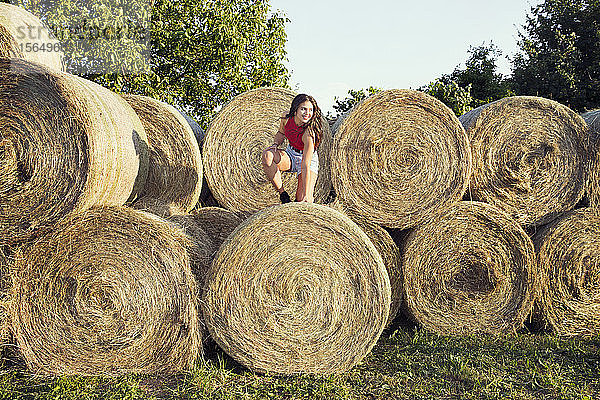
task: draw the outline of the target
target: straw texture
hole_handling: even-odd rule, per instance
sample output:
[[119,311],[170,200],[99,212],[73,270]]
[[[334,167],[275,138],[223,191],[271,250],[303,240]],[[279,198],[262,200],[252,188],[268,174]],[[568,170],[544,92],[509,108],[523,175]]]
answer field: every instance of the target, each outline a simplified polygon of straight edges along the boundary
[[384,327],[389,314],[390,285],[383,261],[374,246],[358,226],[341,213],[323,205],[304,203],[293,203],[269,208],[255,214],[240,225],[222,245],[212,264],[203,296],[203,313],[208,328],[215,341],[232,357],[253,371],[287,375],[303,373],[330,373],[344,371],[358,363],[373,347]]
[[124,207],[94,208],[59,222],[54,233],[41,239],[15,259],[15,269],[19,271],[14,289],[14,300],[11,310],[12,327],[19,347],[31,371],[42,374],[115,375],[125,373],[172,373],[190,368],[202,352],[196,283],[190,269],[194,254],[193,244],[182,231],[155,216]]
[[184,115],[168,104],[145,96],[129,95],[122,96],[131,106],[140,118],[147,136],[149,145],[149,166],[147,179],[138,199],[134,204],[135,208],[143,209],[147,208],[157,201],[162,202],[168,207],[173,207],[184,212],[191,211],[197,203],[200,195],[203,175],[200,151],[194,130]]
[[379,225],[402,229],[415,226],[426,220],[440,207],[461,199],[467,187],[471,169],[471,158],[469,144],[463,128],[451,110],[438,100],[421,92],[410,90],[387,90],[371,96],[355,106],[339,125],[335,134],[331,157],[332,163],[332,183],[338,199],[350,214],[357,214]]
[[404,245],[402,262],[407,310],[414,320],[430,330],[444,334],[455,335],[479,333],[499,334],[513,332],[521,328],[533,306],[536,284],[535,255],[532,242],[521,227],[504,213],[489,204],[474,202],[460,202],[443,209],[435,220],[419,227],[409,234]]
[[546,224],[562,213],[573,208],[582,197],[586,178],[587,159],[586,155],[588,135],[586,125],[582,118],[568,108],[554,101],[537,97],[509,97],[483,106],[460,117],[471,142],[474,164],[470,188],[471,199],[491,203],[506,212],[525,227]]
[[70,212],[84,210],[97,205],[121,205],[137,196],[147,176],[147,143],[144,129],[131,107],[119,96],[96,84],[66,73],[54,72],[41,66],[20,59],[0,59],[0,246],[27,240],[41,230],[45,229]]
[[[353,215],[351,218],[363,231],[369,238],[381,256],[387,271],[390,282],[391,296],[390,313],[388,318],[387,325],[390,325],[393,321],[401,307],[403,298],[402,278],[401,257],[400,250],[389,233],[381,227],[359,216]],[[346,214],[343,206],[337,200],[327,205],[334,209]]]
[[[278,194],[266,179],[261,160],[262,151],[272,143],[279,126],[281,116],[288,112],[295,93],[287,89],[270,87],[252,90],[237,96],[220,111],[207,130],[202,150],[206,179],[213,196],[221,206],[234,211],[247,211],[254,212],[271,205],[280,204]],[[319,162],[319,172],[315,187],[314,199],[318,203],[324,202],[329,194],[331,186],[329,155],[331,144],[331,137],[327,121],[322,118],[323,138],[318,150]],[[283,173],[283,185],[293,199],[297,185],[296,173]],[[282,147],[288,145],[286,140]]]
[[63,59],[64,55],[60,47],[60,43],[51,33],[41,20],[26,10],[17,6],[5,3],[0,3],[0,58],[19,58],[38,63],[57,71],[64,71]]
[[586,153],[590,155],[589,159],[586,190],[590,206],[596,208],[600,208],[600,152],[598,148],[600,145],[600,121],[600,110],[592,110],[581,115],[588,127],[589,131],[589,149]]
[[543,322],[559,335],[570,336],[590,336],[600,334],[600,241],[600,215],[597,209],[587,209],[574,210],[539,230],[534,237],[540,271],[541,293],[538,304],[543,316]]
[[9,343],[10,334],[8,312],[10,301],[11,274],[10,269],[12,262],[11,253],[8,249],[0,247],[0,352],[3,347]]

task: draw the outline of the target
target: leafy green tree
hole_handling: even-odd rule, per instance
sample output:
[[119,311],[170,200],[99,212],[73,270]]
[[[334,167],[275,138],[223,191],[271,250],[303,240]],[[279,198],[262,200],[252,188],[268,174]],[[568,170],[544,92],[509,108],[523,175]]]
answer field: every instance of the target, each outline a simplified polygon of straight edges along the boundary
[[20,0],[25,8],[40,16],[62,42],[65,53],[67,71],[75,73],[118,92],[147,95],[177,106],[192,115],[205,129],[217,110],[236,95],[250,89],[266,86],[287,86],[289,75],[283,63],[286,56],[285,18],[271,11],[268,0],[156,0],[152,2],[141,0],[57,0],[46,5],[36,0]]
[[461,87],[455,80],[444,81],[439,79],[419,89],[420,90],[436,98],[450,108],[458,117],[472,109],[473,98],[471,95],[471,83],[465,88]]
[[520,51],[513,60],[513,77],[515,89],[519,94],[536,95],[553,99],[580,111],[600,107],[600,2],[583,0],[545,0],[544,2],[532,8],[519,35],[519,45]]
[[343,99],[341,99],[336,96],[334,98],[335,104],[332,106],[336,113],[334,114],[329,113],[328,118],[332,119],[336,119],[341,115],[350,110],[358,103],[371,95],[381,91],[382,89],[371,86],[369,88],[356,90],[350,89],[348,92],[348,96]]

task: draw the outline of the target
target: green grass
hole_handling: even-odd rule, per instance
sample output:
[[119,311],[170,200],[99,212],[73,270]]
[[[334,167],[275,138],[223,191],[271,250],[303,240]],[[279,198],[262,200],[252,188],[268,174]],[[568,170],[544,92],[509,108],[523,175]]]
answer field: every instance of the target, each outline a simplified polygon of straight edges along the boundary
[[302,376],[285,378],[255,374],[243,368],[218,349],[211,350],[206,359],[192,372],[178,376],[165,377],[134,375],[118,378],[61,377],[46,379],[29,375],[20,365],[6,365],[0,375],[0,399],[263,399],[550,399],[600,399],[600,337],[585,339],[564,339],[542,334],[522,334],[505,337],[445,337],[412,328],[400,328],[392,333],[385,333],[371,353],[362,363],[346,373],[330,376]]

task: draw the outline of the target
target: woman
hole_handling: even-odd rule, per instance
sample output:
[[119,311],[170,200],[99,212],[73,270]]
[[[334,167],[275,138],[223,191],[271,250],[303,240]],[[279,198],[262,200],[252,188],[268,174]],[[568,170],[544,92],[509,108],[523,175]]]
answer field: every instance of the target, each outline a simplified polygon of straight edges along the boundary
[[[283,188],[281,171],[296,172],[298,177],[298,183],[296,193],[296,202],[314,202],[314,189],[317,177],[319,164],[317,150],[322,138],[321,112],[314,98],[305,94],[299,94],[292,101],[289,113],[285,114],[281,117],[279,129],[274,138],[274,143],[263,151],[262,158],[263,167],[268,179],[279,193],[281,202],[286,203],[291,201],[289,195]],[[290,142],[284,150],[278,148],[286,138]]]

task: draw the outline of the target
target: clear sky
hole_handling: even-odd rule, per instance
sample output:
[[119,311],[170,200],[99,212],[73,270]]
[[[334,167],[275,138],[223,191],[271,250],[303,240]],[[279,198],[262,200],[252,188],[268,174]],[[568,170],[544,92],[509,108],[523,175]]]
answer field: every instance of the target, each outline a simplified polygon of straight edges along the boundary
[[331,111],[335,96],[344,99],[349,89],[360,89],[374,86],[386,89],[418,88],[453,70],[457,66],[464,66],[470,46],[493,43],[504,53],[498,63],[500,73],[510,73],[510,62],[504,58],[517,52],[517,32],[521,29],[532,6],[539,4],[542,0],[508,0],[500,1],[478,0],[368,0],[364,1],[340,0],[271,0],[272,11],[280,10],[290,21],[286,24],[288,61],[286,65],[291,74],[290,86],[296,91],[313,95],[324,112]]

